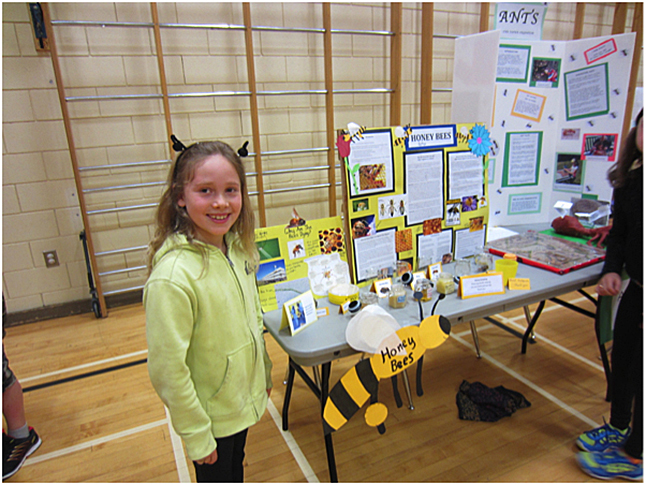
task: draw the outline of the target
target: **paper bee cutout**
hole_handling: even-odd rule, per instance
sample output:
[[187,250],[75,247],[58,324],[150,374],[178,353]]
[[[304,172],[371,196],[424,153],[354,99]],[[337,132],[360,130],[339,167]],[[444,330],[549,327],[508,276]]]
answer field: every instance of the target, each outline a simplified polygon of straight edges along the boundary
[[[326,435],[338,430],[370,399],[371,403],[366,410],[365,417],[367,424],[374,427],[380,427],[385,422],[388,412],[387,407],[382,403],[377,402],[377,398],[379,381],[397,374],[410,367],[424,355],[425,351],[440,346],[449,336],[451,326],[449,320],[442,316],[434,315],[424,319],[419,326],[409,326],[401,328],[381,341],[387,342],[380,350],[369,358],[362,360],[342,376],[330,392],[326,401],[323,413],[324,431]],[[369,305],[364,311],[375,305]]]

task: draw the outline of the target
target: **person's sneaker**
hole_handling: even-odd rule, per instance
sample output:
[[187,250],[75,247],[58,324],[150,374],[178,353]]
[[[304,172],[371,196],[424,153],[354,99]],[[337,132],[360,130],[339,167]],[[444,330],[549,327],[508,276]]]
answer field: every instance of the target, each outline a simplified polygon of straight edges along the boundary
[[630,434],[630,427],[624,430],[620,430],[605,422],[603,426],[585,432],[578,437],[576,444],[581,450],[589,452],[602,452],[614,448],[621,448]]
[[643,461],[634,459],[628,456],[622,451],[618,449],[613,449],[607,452],[601,453],[579,452],[576,456],[577,462],[584,472],[593,477],[601,479],[612,479],[621,478],[630,480],[641,481],[643,478]]
[[3,480],[12,476],[21,468],[26,458],[36,451],[43,442],[32,427],[29,427],[29,437],[22,439],[13,438],[3,433]]

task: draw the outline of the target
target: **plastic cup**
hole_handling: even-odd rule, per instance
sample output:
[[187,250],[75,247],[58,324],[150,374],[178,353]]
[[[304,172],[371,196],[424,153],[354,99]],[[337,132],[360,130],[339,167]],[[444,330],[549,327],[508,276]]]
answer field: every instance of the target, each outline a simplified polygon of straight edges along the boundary
[[503,273],[503,286],[506,287],[510,278],[514,278],[516,275],[518,267],[518,262],[514,260],[508,259],[499,259],[495,261],[495,270]]

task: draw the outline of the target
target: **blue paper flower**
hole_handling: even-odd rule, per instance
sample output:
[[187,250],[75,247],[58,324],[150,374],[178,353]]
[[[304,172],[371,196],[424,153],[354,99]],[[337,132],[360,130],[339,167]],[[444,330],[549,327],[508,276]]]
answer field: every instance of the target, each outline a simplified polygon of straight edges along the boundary
[[476,125],[470,130],[471,138],[468,143],[470,150],[476,155],[483,156],[487,154],[492,144],[490,139],[490,135],[486,128],[482,125]]

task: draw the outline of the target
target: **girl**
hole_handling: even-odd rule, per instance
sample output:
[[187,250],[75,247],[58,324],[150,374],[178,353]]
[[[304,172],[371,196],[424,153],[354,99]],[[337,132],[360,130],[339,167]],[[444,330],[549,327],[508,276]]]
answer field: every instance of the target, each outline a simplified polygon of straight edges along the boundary
[[248,427],[258,422],[265,410],[271,387],[271,364],[264,345],[262,317],[254,273],[258,257],[254,241],[254,218],[249,199],[242,161],[229,145],[221,142],[196,143],[186,148],[179,142],[179,148],[185,148],[178,157],[171,172],[168,187],[162,196],[157,213],[157,230],[150,244],[148,267],[150,274],[144,289],[149,374],[154,388],[168,409],[174,428],[184,441],[189,458],[193,460],[198,482],[242,482],[244,450]]
[[636,117],[636,127],[629,132],[617,163],[611,168],[608,177],[614,189],[613,223],[607,238],[607,251],[601,279],[595,288],[599,296],[615,296],[620,292],[622,285],[621,273],[624,268],[630,281],[620,301],[615,320],[612,356],[612,398],[609,423],[584,433],[577,439],[577,444],[583,451],[577,455],[578,463],[586,473],[598,478],[607,479],[623,478],[642,481],[643,475],[642,461],[643,443],[643,165],[643,110]]

